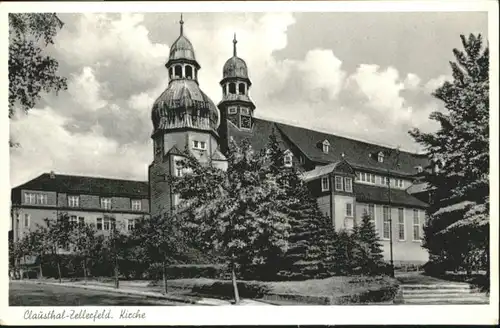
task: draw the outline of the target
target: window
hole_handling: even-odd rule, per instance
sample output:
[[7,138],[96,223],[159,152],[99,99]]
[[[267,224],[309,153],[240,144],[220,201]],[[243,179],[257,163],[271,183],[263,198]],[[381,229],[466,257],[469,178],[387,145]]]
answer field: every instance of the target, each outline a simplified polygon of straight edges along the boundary
[[251,116],[241,115],[240,122],[241,120],[241,128],[247,129],[251,129]]
[[398,179],[397,182],[397,186],[401,188],[404,188],[404,180],[400,179]]
[[244,115],[249,115],[249,108],[242,107],[241,109],[240,107],[241,114]]
[[413,209],[413,241],[420,241],[421,239],[421,229],[419,217],[419,213],[418,209]]
[[24,227],[26,227],[26,228],[30,226],[30,214],[25,214],[24,217]]
[[31,193],[25,193],[25,203],[28,204],[35,204],[35,194]]
[[77,216],[72,215],[72,217],[71,215],[69,221],[72,225],[76,225],[78,221],[77,220]]
[[348,192],[352,192],[352,178],[350,178],[346,177],[345,180],[345,191]]
[[103,230],[103,219],[101,218],[97,218],[96,221],[96,229],[99,230]]
[[193,68],[190,66],[189,65],[185,66],[185,68],[186,78],[191,79],[193,78]]
[[245,93],[245,84],[243,83],[239,83],[238,88],[238,90],[239,94],[244,95]]
[[172,67],[170,67],[169,72],[170,79],[171,78],[173,78],[173,71]]
[[383,239],[390,239],[390,210],[388,206],[383,206]]
[[346,216],[349,217],[353,217],[353,204],[351,203],[346,203]]
[[101,208],[104,209],[111,209],[111,198],[101,198]]
[[71,207],[79,207],[79,196],[70,195],[69,197],[68,195],[68,206]]
[[341,176],[335,176],[335,190],[342,191],[343,191],[343,180]]
[[356,172],[355,181],[360,181],[360,177],[361,173],[360,172]]
[[78,225],[82,227],[85,225],[85,221],[84,217],[79,217],[78,220]]
[[141,209],[141,200],[132,200],[131,202],[131,206],[132,210],[140,211]]
[[322,150],[325,154],[329,153],[329,149],[330,143],[329,144],[328,140],[324,140],[322,144]]
[[389,186],[390,180],[390,178],[389,177],[385,177],[384,181],[385,183],[385,185]]
[[229,107],[228,110],[229,110],[229,114],[236,114],[237,112],[237,108],[235,107]]
[[405,232],[405,225],[404,208],[398,208],[398,236],[400,241],[404,241],[406,239]]
[[154,140],[154,148],[155,154],[157,154],[161,153],[162,149],[161,138],[160,140],[159,138]]
[[322,177],[321,181],[322,191],[328,191],[330,189],[329,186],[329,178],[327,177]]
[[103,230],[109,231],[114,224],[114,220],[113,218],[105,217],[103,220]]
[[40,204],[43,205],[47,204],[47,195],[45,194],[37,194],[36,197],[36,204]]
[[206,150],[206,143],[205,141],[201,141],[193,140],[193,149],[202,150]]
[[376,183],[376,176],[373,174],[369,174],[369,178],[371,179],[368,181],[374,184]]
[[372,220],[375,220],[375,205],[373,204],[369,204],[368,207],[368,214]]
[[418,173],[422,173],[423,171],[423,167],[421,166],[417,166],[415,167],[417,172]]
[[177,78],[181,78],[182,76],[182,67],[179,65],[177,65],[177,67],[176,65],[174,69],[175,73],[175,77]]
[[292,160],[292,156],[293,156],[291,152],[290,151],[286,151],[284,157],[284,166],[287,167],[292,167],[293,163]]
[[384,154],[381,152],[379,152],[378,155],[378,162],[382,163],[384,160]]
[[362,172],[361,172],[357,175],[359,176],[358,179],[359,181],[368,183],[375,184],[376,182],[376,175],[374,174]]
[[127,231],[130,231],[134,229],[135,227],[135,219],[128,219],[127,222]]
[[229,83],[229,93],[232,94],[236,94],[236,87],[235,83]]
[[304,156],[300,156],[299,159],[300,164],[305,164],[305,157]]
[[176,167],[175,174],[177,177],[182,177],[183,175],[183,171],[182,169],[178,167],[177,169]]

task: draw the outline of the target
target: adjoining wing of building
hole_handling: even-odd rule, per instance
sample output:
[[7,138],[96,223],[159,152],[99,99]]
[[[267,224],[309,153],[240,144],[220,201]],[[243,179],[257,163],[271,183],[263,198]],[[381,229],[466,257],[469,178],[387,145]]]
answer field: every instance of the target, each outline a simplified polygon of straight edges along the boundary
[[132,229],[136,218],[171,211],[179,201],[167,181],[166,176],[183,174],[175,164],[187,149],[202,162],[211,161],[222,169],[227,169],[226,153],[229,141],[249,139],[254,149],[259,150],[266,146],[272,133],[277,136],[282,148],[287,152],[283,165],[299,168],[313,195],[317,198],[319,207],[337,229],[350,229],[359,222],[364,212],[368,213],[374,221],[383,245],[385,258],[389,260],[390,220],[392,216],[393,251],[395,263],[425,263],[428,258],[427,251],[421,247],[422,230],[428,198],[426,185],[419,182],[422,173],[429,165],[425,155],[396,150],[388,147],[291,125],[255,118],[257,108],[249,95],[251,84],[248,68],[244,60],[237,56],[236,37],[233,41],[233,55],[224,65],[220,84],[223,96],[217,107],[201,89],[198,80],[198,73],[201,67],[196,58],[193,46],[184,34],[182,19],[180,35],[172,45],[166,67],[170,80],[166,90],[155,100],[152,110],[154,160],[149,167],[148,181],[133,181],[46,173],[12,190],[12,223],[14,240],[18,239],[24,232],[42,223],[44,218],[54,218],[61,212],[68,213],[71,220],[95,224],[97,229],[106,233],[110,228],[110,218],[117,220],[126,231]]

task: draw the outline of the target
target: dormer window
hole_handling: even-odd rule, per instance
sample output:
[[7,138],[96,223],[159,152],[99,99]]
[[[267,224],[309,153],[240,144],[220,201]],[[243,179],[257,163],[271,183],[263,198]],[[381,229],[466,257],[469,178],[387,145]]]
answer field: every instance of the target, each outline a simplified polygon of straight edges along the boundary
[[378,155],[378,162],[383,163],[384,161],[384,156],[383,152],[379,152]]
[[322,149],[323,153],[328,154],[329,150],[330,144],[327,139],[322,142]]
[[287,167],[292,167],[293,165],[293,153],[292,155],[291,151],[287,150],[284,155],[284,166]]

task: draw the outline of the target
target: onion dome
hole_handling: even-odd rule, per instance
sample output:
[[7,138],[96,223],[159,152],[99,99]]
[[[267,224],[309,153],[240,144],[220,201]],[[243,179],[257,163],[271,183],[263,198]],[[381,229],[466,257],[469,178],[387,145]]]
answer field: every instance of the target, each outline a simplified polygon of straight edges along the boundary
[[157,98],[153,105],[151,114],[154,130],[153,134],[159,131],[184,128],[191,128],[199,130],[205,130],[217,134],[217,129],[219,125],[219,110],[212,101],[200,88],[197,79],[197,72],[200,67],[196,61],[193,47],[191,43],[183,34],[183,23],[181,15],[181,21],[180,36],[174,43],[171,48],[169,58],[166,66],[170,73],[170,79],[169,84],[165,91]]
[[226,62],[223,67],[223,79],[234,78],[238,78],[246,80],[250,83],[248,76],[248,71],[246,62],[242,59],[237,56],[236,43],[237,45],[236,34],[233,40],[233,57],[229,58]]
[[155,131],[160,130],[182,128],[192,128],[216,131],[219,125],[219,111],[210,98],[202,91],[194,80],[176,80],[171,82],[168,87],[157,99],[153,104],[152,115],[153,126]]

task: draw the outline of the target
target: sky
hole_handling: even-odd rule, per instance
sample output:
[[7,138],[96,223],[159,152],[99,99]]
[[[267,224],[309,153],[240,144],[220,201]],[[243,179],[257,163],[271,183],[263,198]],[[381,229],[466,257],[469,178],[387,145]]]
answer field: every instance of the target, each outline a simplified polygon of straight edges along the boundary
[[[487,14],[479,12],[407,13],[288,13],[184,13],[184,33],[192,42],[201,69],[199,73],[200,88],[217,104],[223,95],[219,83],[224,62],[232,56],[233,32],[238,36],[238,55],[247,62],[252,85],[250,95],[256,105],[255,117],[272,120],[417,152],[422,150],[407,132],[414,127],[430,133],[439,127],[428,117],[432,111],[443,110],[441,102],[432,97],[432,91],[451,78],[450,60],[454,60],[452,48],[461,48],[460,34],[480,33],[487,39]],[[19,113],[10,122],[10,135],[21,147],[11,148],[10,177],[13,187],[46,172],[98,176],[139,180],[147,180],[147,169],[152,160],[151,124],[151,105],[169,83],[165,66],[170,46],[179,35],[179,13],[95,14],[59,14],[65,24],[46,53],[59,60],[59,74],[68,78],[68,90],[57,94],[44,94],[36,107],[27,114]]]

